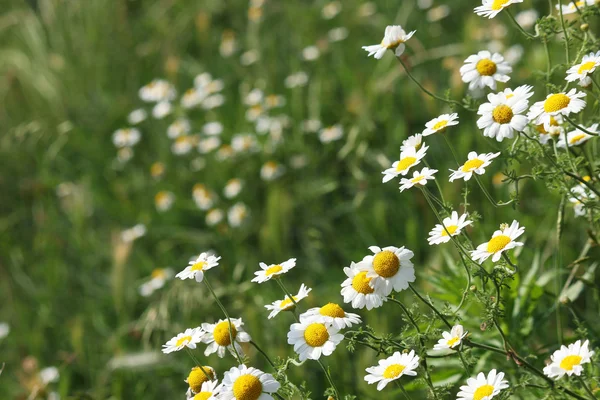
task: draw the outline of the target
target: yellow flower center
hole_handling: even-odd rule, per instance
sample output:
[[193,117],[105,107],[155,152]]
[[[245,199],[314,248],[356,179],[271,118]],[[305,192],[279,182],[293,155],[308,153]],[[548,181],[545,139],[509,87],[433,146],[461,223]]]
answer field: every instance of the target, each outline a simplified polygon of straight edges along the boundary
[[442,120],[438,122],[431,128],[435,131],[438,131],[444,129],[447,125],[449,121],[447,120]]
[[591,69],[595,67],[596,63],[592,61],[588,61],[588,62],[581,64],[581,65],[578,70],[578,74],[581,74],[591,70]]
[[177,340],[176,345],[178,347],[184,345],[185,345],[191,341],[192,339],[192,337],[190,336],[184,336]]
[[345,313],[343,309],[337,304],[333,303],[329,303],[324,306],[320,308],[319,313],[324,316],[328,316],[334,318],[343,318],[345,317]]
[[386,47],[388,49],[396,49],[400,44],[404,43],[404,41],[403,39],[399,39],[395,41],[394,41],[387,45],[382,41],[381,45],[384,47]]
[[559,111],[565,108],[569,105],[570,101],[569,97],[562,93],[559,93],[550,95],[545,101],[544,104],[544,111],[548,113],[553,112]]
[[216,379],[216,377],[214,369],[208,366],[203,366],[204,370],[209,377],[207,377],[200,367],[193,367],[189,375],[188,374],[187,382],[190,388],[193,392],[197,393],[201,391],[201,387],[204,382],[211,380]]
[[151,274],[151,278],[154,279],[162,279],[166,278],[166,271],[163,269],[157,268],[159,269],[154,269]]
[[511,241],[510,237],[509,237],[505,235],[500,235],[493,237],[488,243],[487,247],[487,251],[490,253],[495,253],[505,248]]
[[504,124],[508,123],[512,120],[513,116],[514,115],[512,110],[509,106],[505,105],[500,105],[496,107],[495,108],[492,113],[492,117],[494,121],[500,124]]
[[453,235],[456,231],[458,228],[458,226],[456,225],[452,225],[450,226],[446,226],[445,229],[442,230],[442,236],[446,236]]
[[194,263],[192,266],[191,271],[202,271],[203,269],[207,264],[205,261],[201,261]]
[[[280,308],[284,310],[288,309],[289,308],[295,307],[295,305],[289,297],[286,297],[280,304]],[[294,301],[297,302],[298,302],[298,298],[297,296],[293,296]]]
[[212,392],[200,392],[193,397],[193,400],[207,400],[212,396]]
[[476,70],[478,71],[480,75],[485,76],[491,76],[495,74],[497,70],[497,66],[495,62],[494,62],[489,59],[482,59],[476,63]]
[[237,378],[233,386],[233,392],[235,399],[240,400],[257,400],[261,396],[263,388],[262,384],[259,379],[259,378],[253,375],[247,374],[248,375],[243,375]]
[[574,144],[578,141],[584,138],[585,138],[585,134],[580,134],[575,136],[574,136],[569,140],[570,144]]
[[591,181],[591,177],[589,175],[585,175],[587,176],[582,177],[583,180],[587,182],[590,182]]
[[415,157],[408,156],[399,161],[395,170],[399,172],[407,169],[413,165],[414,165],[417,160]]
[[283,270],[283,267],[280,265],[275,265],[273,266],[268,268],[265,272],[266,277],[267,276],[270,276],[278,273]]
[[353,289],[359,293],[366,294],[370,294],[374,292],[374,289],[369,285],[371,278],[366,277],[366,272],[363,271],[355,275],[352,281],[352,285]]
[[424,177],[424,175],[420,175],[411,179],[411,182],[415,184],[420,182]]
[[494,386],[488,384],[484,385],[483,385],[476,389],[473,396],[473,400],[480,400],[487,396],[489,396],[493,393],[494,389]]
[[398,271],[400,267],[400,261],[398,257],[391,251],[386,250],[376,254],[373,260],[373,267],[376,273],[381,276],[385,278],[389,278],[394,276]]
[[571,371],[575,365],[579,365],[582,359],[582,357],[577,355],[569,355],[562,360],[559,366],[563,369],[569,371]]
[[447,345],[450,347],[454,346],[456,343],[460,341],[460,338],[458,337],[454,337],[447,341]]
[[501,10],[505,4],[509,2],[511,0],[494,0],[491,6],[491,9],[495,11]]
[[383,377],[386,379],[393,379],[397,377],[402,373],[405,368],[405,366],[398,364],[392,364],[385,369],[383,373]]
[[161,176],[164,173],[165,169],[165,165],[159,162],[155,162],[157,163],[153,163],[150,170],[152,176],[155,177]]
[[468,160],[461,168],[462,172],[466,172],[464,173],[470,172],[482,166],[485,162],[481,160],[476,158],[474,159]]
[[324,345],[329,338],[329,334],[325,325],[321,323],[313,323],[308,325],[304,333],[304,338],[307,344],[312,347],[320,347]]
[[215,326],[213,334],[216,343],[221,346],[227,346],[231,345],[231,338],[235,339],[237,334],[237,330],[233,324],[231,324],[231,336],[230,338],[229,324],[228,321],[222,321]]

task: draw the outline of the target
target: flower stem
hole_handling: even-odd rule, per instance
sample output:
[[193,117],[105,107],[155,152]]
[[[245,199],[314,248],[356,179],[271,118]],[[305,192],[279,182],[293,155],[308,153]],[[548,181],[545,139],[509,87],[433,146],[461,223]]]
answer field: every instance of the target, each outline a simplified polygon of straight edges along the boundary
[[507,14],[521,33],[523,33],[526,37],[532,39],[538,37],[535,35],[533,35],[523,29],[521,26],[516,20],[509,9],[507,8],[505,8],[505,10]]
[[191,350],[187,347],[186,346],[186,350],[188,354],[192,359],[194,362],[200,369],[203,373],[209,380],[213,380],[214,378],[213,376],[209,375],[202,365],[193,354]]
[[436,309],[437,308],[426,299],[419,294],[411,284],[409,284],[409,287],[414,294],[425,304],[432,309],[435,313],[445,324],[448,328],[452,329],[452,326],[442,314]]
[[297,308],[297,303],[293,296],[281,281],[279,278],[274,279],[278,284],[286,296],[291,300],[294,305],[294,309],[292,313],[297,322],[299,322],[299,320],[295,312]]
[[340,399],[341,400],[341,398],[329,372],[325,366],[321,361],[322,360],[318,359],[316,360],[324,372],[329,383],[333,389],[335,393],[335,396],[336,400]]
[[590,399],[596,400],[597,399],[587,384],[586,384],[584,379],[579,375],[577,375],[577,378],[580,382],[584,389],[587,393],[589,395]]
[[253,341],[251,339],[249,343],[254,346],[257,351],[261,353],[271,366],[276,370],[277,370],[276,366],[275,365],[269,357],[269,356]]

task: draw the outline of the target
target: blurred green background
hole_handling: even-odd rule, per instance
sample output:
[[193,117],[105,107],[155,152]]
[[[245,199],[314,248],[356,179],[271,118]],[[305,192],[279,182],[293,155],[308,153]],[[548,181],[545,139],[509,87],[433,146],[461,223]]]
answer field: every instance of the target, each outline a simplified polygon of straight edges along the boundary
[[[129,1],[3,0],[0,17],[0,321],[10,325],[10,334],[0,341],[0,362],[7,363],[0,379],[0,398],[28,399],[43,367],[58,366],[61,378],[47,388],[65,398],[122,399],[184,398],[184,380],[193,363],[184,352],[163,356],[159,347],[178,332],[222,317],[203,285],[173,280],[146,299],[137,290],[156,268],[183,269],[192,255],[211,248],[223,257],[220,267],[209,272],[209,277],[233,317],[242,317],[250,334],[273,358],[293,355],[285,339],[292,316],[283,314],[269,321],[263,305],[284,297],[275,285],[249,283],[261,260],[270,265],[296,256],[299,264],[285,279],[294,293],[302,282],[314,289],[305,304],[306,308],[341,299],[342,268],[366,255],[370,245],[405,245],[414,251],[418,286],[439,303],[459,304],[466,278],[449,247],[431,248],[425,241],[435,219],[418,190],[399,193],[397,183],[381,184],[381,172],[396,158],[402,139],[423,130],[425,122],[450,109],[419,92],[390,53],[381,60],[368,59],[361,46],[380,42],[386,24],[398,23],[417,32],[404,54],[416,77],[430,90],[459,99],[466,94],[458,70],[466,56],[488,47],[515,56],[511,85],[536,82],[535,70],[545,70],[544,48],[527,44],[504,16],[489,21],[472,14],[476,1],[295,1],[185,0]],[[517,219],[527,227],[526,244],[518,260],[528,267],[507,292],[505,328],[524,353],[557,343],[555,306],[552,295],[569,271],[552,272],[575,259],[587,236],[582,224],[569,214],[560,252],[555,251],[555,228],[560,195],[549,194],[543,182],[523,181],[519,207],[492,208],[473,182],[470,204],[482,217],[473,233],[475,242],[483,241],[502,223]],[[285,97],[285,105],[273,112],[288,122],[279,135],[256,135],[261,150],[221,159],[215,153],[174,155],[166,131],[174,116],[157,121],[150,117],[138,126],[142,135],[130,161],[120,163],[110,135],[127,125],[129,111],[145,106],[137,91],[155,78],[167,79],[182,93],[193,84],[194,76],[206,72],[223,81],[225,104],[215,109],[188,113],[194,133],[208,121],[221,121],[223,144],[239,133],[255,133],[255,123],[247,120],[244,99],[252,88]],[[341,390],[365,398],[376,398],[375,390],[363,383],[364,368],[376,363],[375,353],[365,348],[351,354],[341,347],[327,361]],[[218,207],[225,211],[239,201],[248,206],[249,218],[238,228],[225,221],[210,227],[190,195],[199,182],[220,195]],[[462,123],[447,133],[462,158],[470,151],[491,152],[507,146],[484,138],[475,125],[476,115],[458,110]],[[463,184],[446,182],[452,157],[441,137],[429,137],[428,164],[441,171],[443,194],[458,207]],[[387,303],[383,309],[359,313],[380,332],[401,332],[400,310]],[[495,162],[483,179],[497,199],[508,199],[510,190],[497,173],[507,169],[528,171],[526,160],[521,166]],[[289,370],[294,382],[307,381],[314,398],[321,398],[326,384],[315,364]],[[303,120],[318,119],[325,126],[340,124],[345,132],[340,140],[322,144],[316,133],[303,132]],[[434,361],[435,381],[463,379],[457,359]],[[260,167],[272,159],[286,168],[279,180],[261,180]],[[230,178],[240,178],[246,184],[236,200],[228,200],[220,194]],[[157,212],[154,198],[161,189],[171,191],[176,199],[170,211]],[[122,241],[121,232],[139,223],[145,224],[148,233],[134,242]],[[481,310],[474,305],[463,314],[468,331],[479,331]],[[515,364],[494,356],[483,357],[479,364],[516,372]],[[205,361],[221,374],[235,363],[232,358],[218,359],[215,354]],[[309,77],[305,86],[286,88],[286,77],[301,70]],[[166,168],[161,180],[151,177],[150,165],[161,161]],[[547,1],[515,5],[515,12],[536,6],[543,16]],[[268,370],[268,364],[252,349],[248,349],[253,365]],[[416,398],[426,398],[422,384],[411,386]],[[315,46],[320,56],[306,60],[308,46]],[[560,43],[552,43],[552,51],[560,57]],[[399,297],[413,304],[410,293]],[[576,301],[585,309],[584,295]],[[566,323],[565,336],[574,327]]]

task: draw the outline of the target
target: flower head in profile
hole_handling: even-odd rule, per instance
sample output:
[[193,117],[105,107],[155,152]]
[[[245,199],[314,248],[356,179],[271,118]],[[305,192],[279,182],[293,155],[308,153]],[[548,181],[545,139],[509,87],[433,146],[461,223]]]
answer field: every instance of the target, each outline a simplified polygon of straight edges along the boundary
[[453,236],[456,236],[460,234],[463,228],[472,224],[473,221],[467,220],[468,216],[467,214],[463,214],[459,217],[457,212],[453,211],[450,217],[445,217],[442,224],[436,224],[436,225],[429,234],[428,241],[430,245],[435,245],[449,242]]
[[566,81],[571,82],[579,80],[579,86],[586,87],[592,84],[592,81],[590,76],[600,65],[600,51],[599,51],[595,53],[592,52],[582,57],[582,61],[567,70],[567,75],[565,79]]
[[353,308],[358,309],[366,308],[370,310],[381,306],[388,299],[382,294],[375,291],[372,282],[372,278],[367,277],[367,272],[359,270],[356,264],[352,262],[350,267],[345,267],[343,271],[346,274],[347,278],[341,285],[342,286],[341,293],[342,294],[344,303],[350,303]]
[[476,378],[469,378],[466,385],[461,386],[458,395],[457,400],[490,400],[499,394],[501,390],[508,388],[508,382],[502,378],[504,378],[504,373],[500,372],[499,373],[494,369],[492,369],[487,376],[482,372],[478,374]]
[[142,108],[134,110],[128,114],[127,119],[128,123],[134,125],[138,124],[146,120],[147,116],[147,111]]
[[483,175],[485,172],[485,168],[489,166],[494,158],[498,157],[501,153],[486,153],[478,154],[475,152],[469,152],[467,161],[456,170],[449,170],[453,173],[450,176],[449,181],[451,182],[457,179],[463,179],[466,181],[470,180],[474,173],[478,175]]
[[[565,148],[574,146],[578,146],[595,137],[587,133],[580,129],[576,129],[566,134],[566,141],[564,135],[560,137],[557,143],[557,147],[561,148]],[[600,134],[598,131],[599,124],[596,123],[591,126],[586,128],[586,130],[597,134]]]
[[503,9],[513,4],[518,3],[522,3],[524,0],[482,0],[482,5],[475,8],[474,11],[477,15],[486,17],[491,19],[498,15]]
[[524,130],[528,123],[528,117],[522,114],[528,109],[529,103],[528,99],[533,95],[532,86],[523,85],[518,87],[514,90],[508,89],[496,94],[488,94],[488,103],[481,104],[478,110],[478,114],[482,116],[477,121],[478,129],[484,129],[484,136],[494,138],[499,142],[506,138],[514,138],[514,131],[519,132]]
[[[592,6],[596,4],[596,0],[577,0],[579,1],[571,2],[566,5],[562,4],[562,14],[565,15],[577,13],[580,10],[584,9],[585,7]],[[556,9],[560,11],[561,9],[557,3]]]
[[300,362],[308,359],[317,360],[322,356],[328,356],[332,354],[338,344],[343,340],[344,336],[339,333],[338,329],[333,326],[318,322],[307,322],[293,323],[287,335],[288,344],[293,345],[295,351],[299,356]]
[[412,178],[408,179],[402,178],[400,182],[400,191],[402,192],[416,185],[425,186],[428,180],[434,180],[434,174],[438,172],[438,170],[432,169],[426,167],[419,171],[415,171]]
[[179,334],[171,339],[165,344],[162,347],[162,352],[166,354],[181,350],[186,347],[192,349],[196,349],[196,344],[200,342],[202,337],[204,333],[200,326],[196,328],[187,328],[184,332]]
[[293,302],[290,297],[286,295],[285,299],[276,301],[269,305],[265,305],[266,309],[271,311],[267,319],[272,319],[282,311],[290,311],[294,309],[297,303],[308,296],[312,289],[307,287],[302,283],[297,295],[293,296]]
[[185,382],[189,385],[189,391],[194,394],[200,393],[202,390],[205,383],[216,382],[216,378],[217,378],[215,370],[209,366],[202,366],[202,368],[197,366],[192,368]]
[[188,396],[187,400],[216,400],[220,398],[220,394],[223,386],[219,384],[217,380],[207,381],[203,383],[197,392],[194,392],[190,390],[188,392]]
[[580,376],[583,371],[582,364],[590,363],[594,352],[588,349],[589,341],[587,340],[582,344],[580,340],[579,340],[574,343],[572,343],[567,346],[561,346],[561,348],[553,353],[551,357],[551,363],[545,367],[543,371],[545,375],[551,378],[558,379],[562,378],[565,374],[569,376],[574,375]]
[[282,165],[274,161],[268,161],[261,167],[260,174],[261,178],[266,181],[272,181],[282,176],[285,172],[285,167]]
[[150,296],[155,291],[163,287],[167,281],[173,277],[173,270],[170,268],[157,268],[152,271],[150,279],[145,282],[139,286],[139,292],[141,296],[146,297]]
[[551,116],[549,120],[548,128],[547,130],[543,123],[535,126],[530,127],[530,132],[537,136],[538,141],[542,144],[547,144],[551,142],[552,138],[560,138],[564,135],[565,129],[563,123],[564,122],[561,116],[557,115],[558,116]]
[[458,324],[453,326],[450,332],[443,331],[441,340],[439,339],[438,343],[434,345],[433,349],[436,350],[452,349],[460,345],[463,338],[469,333],[463,330],[463,325]]
[[288,272],[295,267],[296,263],[296,258],[292,258],[288,260],[279,264],[274,264],[268,265],[262,262],[259,263],[261,270],[255,272],[255,278],[252,279],[252,282],[263,283],[273,278],[276,278],[283,274]]
[[172,206],[175,200],[175,196],[172,192],[168,191],[159,191],[155,196],[155,203],[156,209],[160,212],[168,211]]
[[234,228],[240,227],[249,216],[249,209],[244,203],[238,202],[229,209],[227,213],[227,220],[230,226]]
[[244,324],[240,318],[230,318],[231,324],[226,320],[219,320],[216,324],[202,323],[201,327],[204,332],[201,338],[202,342],[208,345],[203,355],[208,356],[216,352],[220,358],[224,358],[227,349],[233,354],[234,352],[232,343],[232,339],[238,354],[243,354],[242,348],[239,343],[249,342],[251,339],[250,335],[242,329]]
[[219,399],[226,400],[273,400],[272,394],[277,392],[281,386],[272,375],[252,367],[246,367],[244,364],[237,367],[232,367],[229,371],[225,372],[222,384],[223,385]]
[[422,141],[423,135],[421,134],[417,134],[410,136],[402,142],[400,149],[401,152],[405,151],[413,147],[415,151],[419,150],[423,142]]
[[344,133],[343,129],[341,125],[337,124],[332,126],[326,127],[320,130],[319,135],[319,140],[323,143],[329,143],[340,139],[343,137]]
[[372,384],[377,383],[377,390],[381,391],[387,384],[404,376],[415,376],[418,374],[415,370],[419,364],[420,357],[415,354],[414,350],[412,350],[408,353],[395,352],[391,357],[379,361],[377,366],[370,367],[366,369],[367,374],[364,378],[368,384]]
[[381,172],[384,176],[382,180],[384,184],[399,175],[406,175],[412,167],[418,165],[425,156],[429,146],[423,145],[418,151],[415,147],[411,147],[401,150],[399,160],[394,162],[391,167]]
[[169,101],[174,99],[177,94],[176,90],[172,84],[165,80],[160,79],[156,79],[144,86],[138,92],[140,99],[146,102],[153,102],[155,103],[163,101]]
[[516,242],[515,239],[522,235],[525,231],[525,227],[520,227],[518,222],[515,219],[510,226],[506,224],[501,225],[501,229],[494,232],[491,239],[489,241],[478,246],[477,249],[471,252],[472,259],[477,262],[482,262],[486,260],[491,256],[493,262],[497,262],[500,259],[503,252],[512,249],[516,247],[523,246],[523,242]]
[[113,143],[117,148],[130,147],[134,146],[136,144],[140,141],[141,135],[140,131],[135,128],[126,128],[124,129],[119,129],[114,132],[112,137]]
[[381,43],[377,45],[363,46],[362,48],[368,52],[368,56],[372,55],[377,59],[381,59],[387,49],[394,50],[394,53],[397,57],[403,54],[405,47],[404,43],[412,37],[416,31],[413,31],[407,34],[400,25],[386,26],[384,37]]
[[415,254],[411,250],[407,249],[403,246],[399,247],[390,246],[382,248],[376,246],[369,247],[373,255],[364,256],[363,260],[356,264],[357,270],[366,272],[366,276],[377,293],[387,296],[394,290],[399,292],[408,288],[409,284],[415,281],[415,275],[414,266],[411,260]]
[[487,86],[493,90],[496,90],[496,82],[506,82],[511,78],[507,75],[512,72],[512,67],[505,61],[503,56],[497,53],[492,53],[488,51],[480,51],[479,53],[469,56],[465,61],[464,65],[460,68],[460,72],[463,82],[469,83],[469,90],[481,89]]
[[338,304],[333,303],[329,303],[321,307],[311,308],[299,316],[301,322],[319,322],[334,326],[335,328],[340,329],[348,328],[354,325],[362,323],[359,315],[352,313],[345,312]]
[[432,135],[436,133],[442,133],[450,126],[458,125],[458,116],[457,112],[452,114],[443,114],[437,117],[426,123],[426,128],[421,135],[426,136]]
[[228,181],[227,182],[223,190],[223,193],[226,198],[231,199],[239,195],[243,187],[244,182],[240,179],[238,178],[233,178]]
[[573,113],[578,113],[584,109],[587,103],[582,99],[587,95],[572,88],[569,92],[553,93],[548,95],[545,100],[534,103],[527,115],[530,121],[537,125],[543,124],[544,128],[548,131],[551,127],[550,122],[552,117],[563,116],[567,116]]
[[194,278],[198,282],[202,282],[204,277],[204,272],[217,266],[218,266],[218,262],[222,257],[217,257],[208,253],[203,252],[196,258],[191,260],[186,268],[177,274],[176,277],[182,280],[190,279]]
[[[596,194],[591,191],[585,185],[581,184],[570,189],[570,193],[569,202],[573,205],[574,209],[575,216],[579,217],[586,216],[588,207],[586,205],[587,202],[593,201],[597,198]],[[590,177],[583,177],[584,180]]]

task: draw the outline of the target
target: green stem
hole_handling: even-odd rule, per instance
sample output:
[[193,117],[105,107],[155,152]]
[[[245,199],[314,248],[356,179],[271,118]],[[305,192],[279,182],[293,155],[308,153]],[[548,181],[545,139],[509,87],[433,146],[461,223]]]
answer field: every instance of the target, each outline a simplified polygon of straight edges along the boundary
[[272,367],[276,370],[277,370],[276,366],[275,365],[269,357],[255,342],[251,340],[249,343],[254,346],[256,350],[260,352]]
[[589,395],[590,399],[596,400],[597,399],[589,387],[585,382],[583,378],[579,375],[577,375],[577,378],[580,382],[587,394]]
[[502,256],[513,269],[513,271],[511,275],[518,273],[518,266],[513,263],[512,262],[508,256],[504,253],[502,253]]
[[454,160],[459,167],[460,165],[457,155],[453,146],[445,133],[441,133],[444,138],[453,156]]
[[560,19],[561,25],[563,32],[565,41],[566,63],[567,65],[570,64],[570,59],[569,40],[568,33],[566,28],[562,7],[562,0],[558,0]]
[[275,278],[275,280],[278,284],[286,296],[291,300],[294,305],[294,310],[292,310],[292,313],[296,321],[299,322],[299,319],[297,315],[296,316],[297,303],[293,296],[287,289],[283,283],[279,278]]
[[507,14],[521,33],[523,33],[526,37],[531,38],[535,38],[538,36],[534,35],[533,35],[524,30],[516,20],[509,9],[507,8],[505,8],[505,10]]
[[214,376],[209,375],[200,362],[195,357],[190,349],[186,347],[187,352],[194,362],[200,369],[206,377],[207,378],[212,381],[214,378]]
[[[595,136],[600,136],[600,134],[596,132],[592,132],[583,127],[579,125],[570,118],[568,116],[564,116],[565,119],[572,125],[576,128],[590,135]],[[566,142],[565,145],[568,146],[568,142],[566,138],[565,137]],[[565,134],[566,136],[566,132],[565,130]]]
[[398,380],[395,380],[395,381],[397,385],[400,389],[407,400],[411,400],[411,398],[408,393],[403,386]]
[[327,379],[328,380],[330,385],[333,389],[335,393],[335,396],[336,400],[341,399],[338,390],[335,385],[329,372],[320,359],[316,360],[321,367],[325,374]]
[[445,324],[449,329],[452,329],[452,326],[442,314],[436,308],[436,307],[418,293],[413,286],[413,285],[409,284],[409,287],[414,294],[425,304],[434,311],[434,312]]

